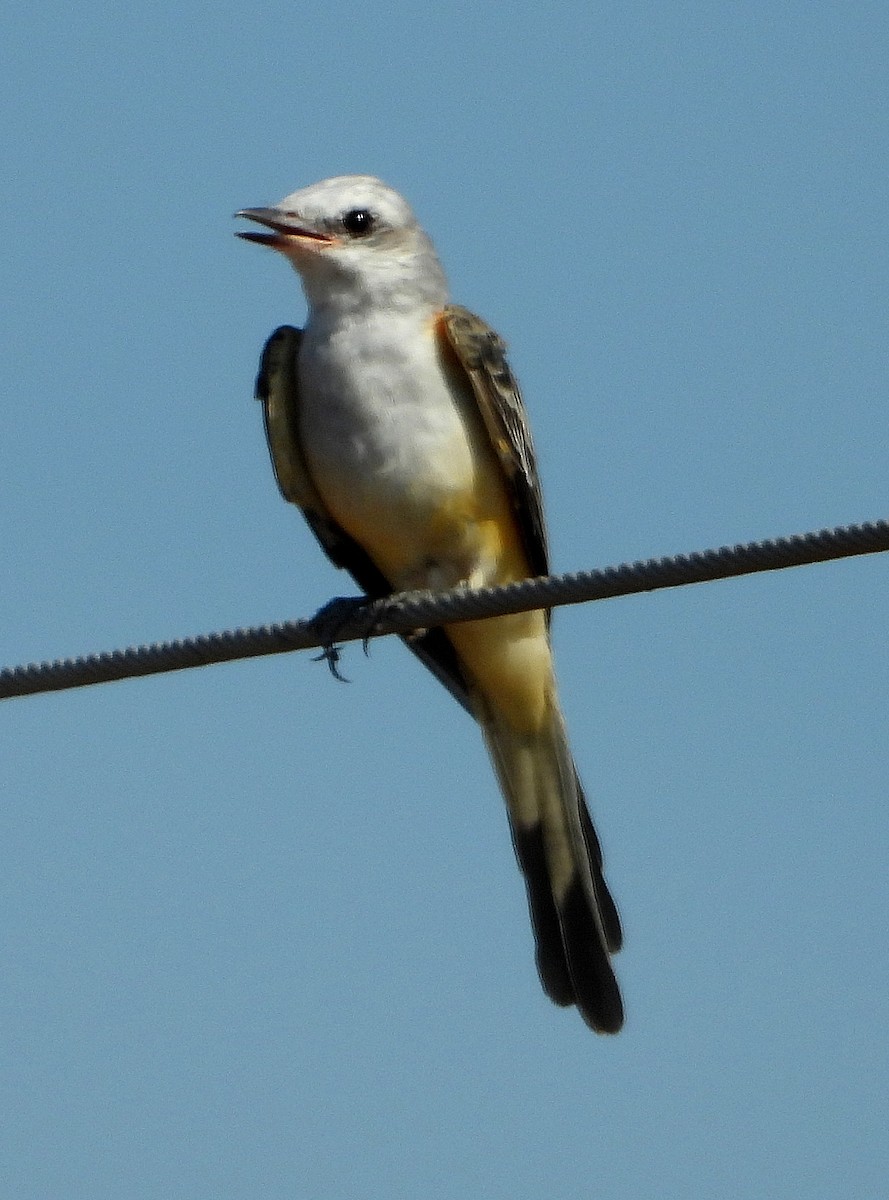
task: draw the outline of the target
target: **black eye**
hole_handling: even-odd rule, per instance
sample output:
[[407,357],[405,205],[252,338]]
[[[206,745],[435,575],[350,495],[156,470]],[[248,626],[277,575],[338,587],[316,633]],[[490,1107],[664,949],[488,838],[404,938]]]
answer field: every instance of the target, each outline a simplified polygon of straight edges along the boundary
[[342,224],[345,230],[353,236],[362,236],[371,232],[375,224],[373,215],[367,209],[354,209],[345,213],[342,219]]

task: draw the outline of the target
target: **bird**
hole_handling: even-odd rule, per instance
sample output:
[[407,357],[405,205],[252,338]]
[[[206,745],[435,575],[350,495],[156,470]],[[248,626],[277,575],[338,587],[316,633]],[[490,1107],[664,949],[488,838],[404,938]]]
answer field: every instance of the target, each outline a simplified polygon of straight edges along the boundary
[[[343,175],[302,187],[271,207],[245,208],[234,214],[262,228],[238,231],[237,236],[281,252],[299,274],[308,308],[304,327],[280,326],[265,343],[256,385],[275,477],[283,497],[298,506],[331,562],[349,571],[367,597],[380,598],[405,590],[489,587],[549,573],[549,553],[539,476],[525,407],[501,337],[477,315],[450,301],[446,277],[432,242],[402,195],[372,175]],[[515,855],[525,883],[541,984],[555,1005],[576,1007],[587,1025],[598,1033],[617,1033],[625,1012],[610,957],[622,946],[621,920],[603,874],[602,853],[574,761],[558,696],[550,639],[550,612],[539,610],[423,630],[404,639],[410,648],[478,722],[505,801]]]

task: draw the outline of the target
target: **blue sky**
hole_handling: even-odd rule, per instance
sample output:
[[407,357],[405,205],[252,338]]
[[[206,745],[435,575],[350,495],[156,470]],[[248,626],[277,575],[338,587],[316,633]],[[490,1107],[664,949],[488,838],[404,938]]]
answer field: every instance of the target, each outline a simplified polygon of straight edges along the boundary
[[[0,705],[0,902],[2,917],[0,1170],[6,1195],[31,1198],[481,1197],[868,1197],[882,1194],[889,1169],[885,1116],[889,1088],[886,559],[875,557],[562,611],[555,627],[564,705],[627,931],[618,965],[629,1016],[620,1038],[598,1039],[541,994],[501,803],[476,730],[396,643],[345,654],[346,687],[302,654]],[[350,583],[331,568],[271,480],[251,381],[264,336],[305,313],[296,278],[281,260],[235,240],[231,214],[333,173],[372,171],[407,194],[440,248],[456,299],[484,314],[507,338],[536,432],[557,568],[567,570],[886,516],[888,12],[875,4],[650,4],[299,6],[253,11],[231,4],[11,4],[0,49],[4,312],[0,333],[8,392],[0,447],[0,525],[4,558],[2,661],[10,664],[309,614]]]

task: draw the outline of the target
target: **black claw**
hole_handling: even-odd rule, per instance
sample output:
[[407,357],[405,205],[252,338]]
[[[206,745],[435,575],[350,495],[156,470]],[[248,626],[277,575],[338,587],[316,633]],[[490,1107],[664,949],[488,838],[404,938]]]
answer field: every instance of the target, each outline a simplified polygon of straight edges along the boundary
[[317,662],[326,661],[330,671],[334,678],[340,682],[347,683],[352,682],[339,671],[338,666],[341,656],[341,652],[338,646],[332,643],[323,647],[321,653],[312,659],[313,662]]

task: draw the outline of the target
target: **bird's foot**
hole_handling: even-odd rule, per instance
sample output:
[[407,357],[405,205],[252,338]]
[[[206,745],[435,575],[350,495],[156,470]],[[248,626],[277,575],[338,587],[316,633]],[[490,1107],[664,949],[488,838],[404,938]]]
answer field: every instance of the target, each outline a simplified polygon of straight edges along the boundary
[[369,596],[354,597],[336,597],[325,604],[311,619],[310,623],[322,647],[322,652],[313,661],[326,661],[333,676],[341,682],[349,682],[341,673],[338,666],[341,656],[341,649],[335,642],[345,626],[355,621],[361,613],[365,616],[364,628],[359,628],[365,655],[368,655],[369,640],[377,629],[383,614],[378,611],[372,613],[371,609],[377,602]]

